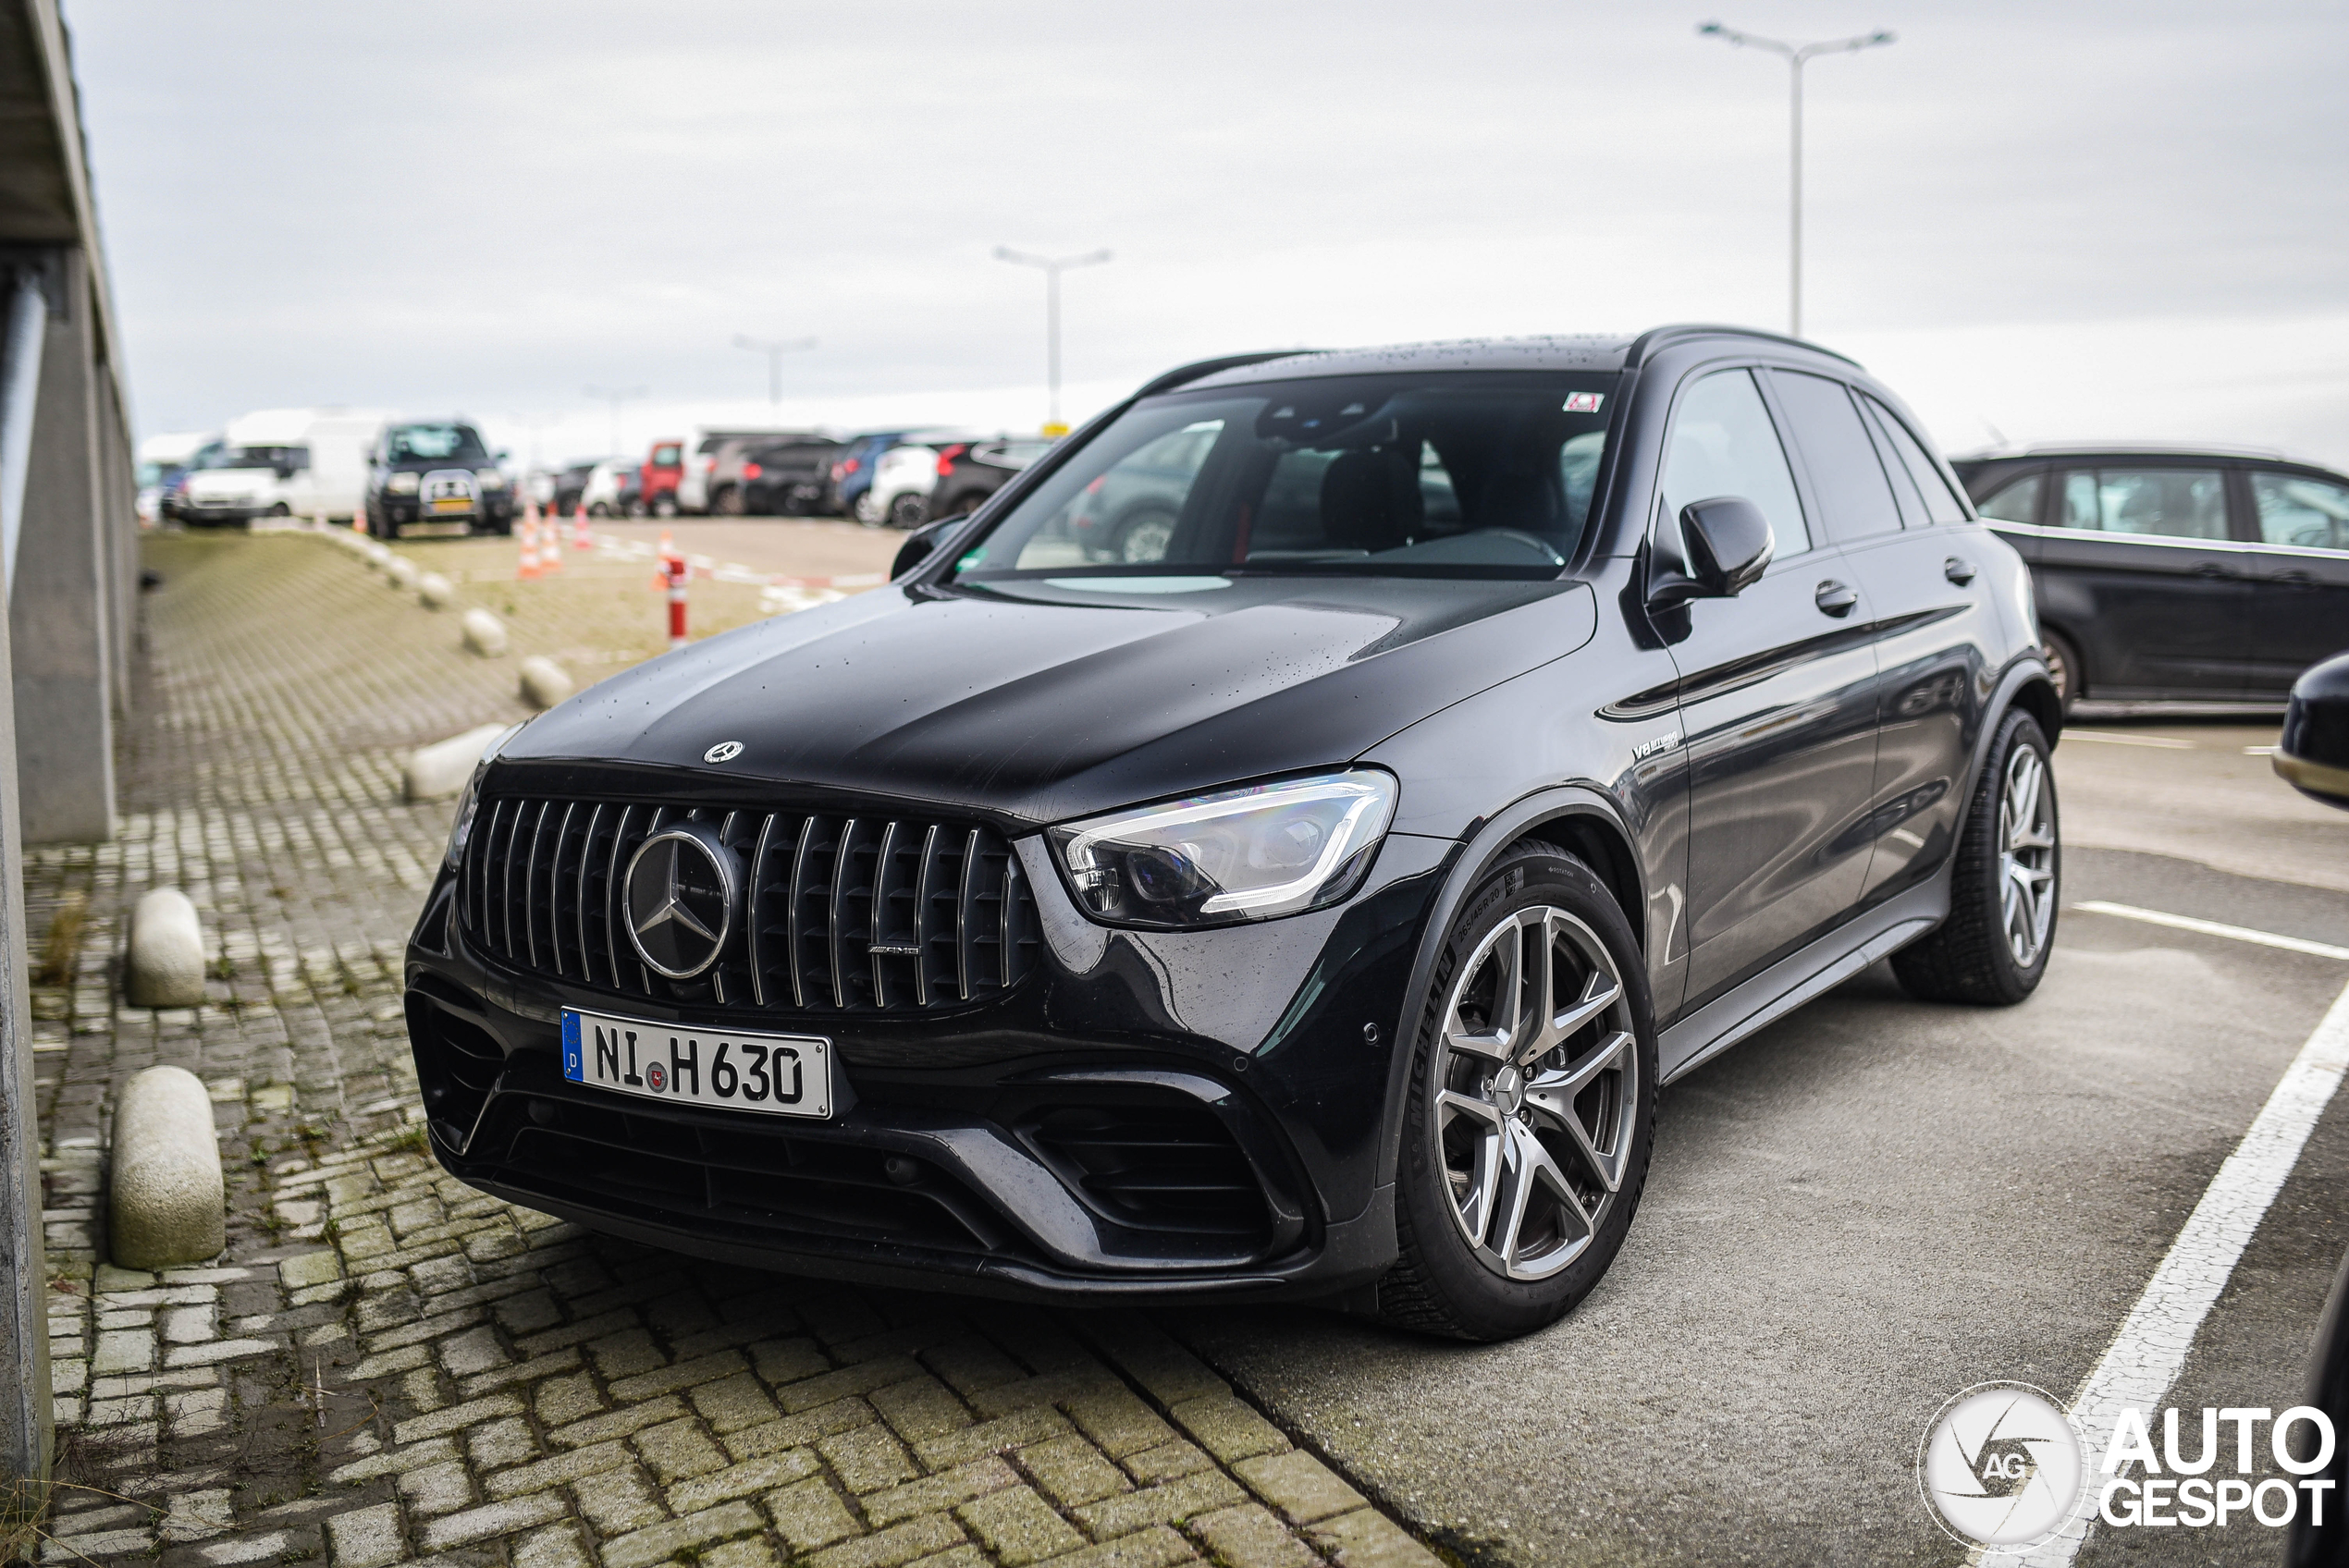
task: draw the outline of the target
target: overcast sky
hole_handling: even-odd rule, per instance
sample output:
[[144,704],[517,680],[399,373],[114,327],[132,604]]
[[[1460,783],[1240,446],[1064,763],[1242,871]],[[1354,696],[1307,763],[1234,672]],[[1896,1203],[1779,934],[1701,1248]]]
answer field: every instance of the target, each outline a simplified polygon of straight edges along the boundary
[[2007,437],[2216,438],[2274,445],[2349,465],[2349,7],[2343,5],[1723,0],[1720,6],[1497,0],[1407,4],[890,5],[529,3],[345,5],[65,0],[138,417],[143,431],[211,426],[253,407],[329,403],[480,417],[523,457],[588,455],[609,445],[609,417],[584,387],[647,388],[621,422],[628,447],[694,420],[765,413],[767,365],[734,336],[819,340],[785,360],[785,417],[849,426],[908,420],[1031,427],[1043,417],[1042,278],[991,259],[994,246],[1116,256],[1066,280],[1066,411],[1076,417],[1182,359],[1260,347],[1638,327],[1694,319],[1786,326],[1787,67],[1694,33],[1701,19],[1800,40],[1892,28],[1897,44],[1808,67],[1806,335],[1864,361],[1910,398],[1950,450]]

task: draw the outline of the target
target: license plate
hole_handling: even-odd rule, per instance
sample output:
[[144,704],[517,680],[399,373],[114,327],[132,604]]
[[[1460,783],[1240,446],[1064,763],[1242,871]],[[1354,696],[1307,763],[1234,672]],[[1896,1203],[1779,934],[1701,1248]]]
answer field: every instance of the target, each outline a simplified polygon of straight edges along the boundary
[[822,1037],[706,1030],[565,1010],[562,1015],[563,1072],[569,1081],[652,1099],[785,1116],[829,1118],[830,1109],[830,1041]]
[[434,509],[443,511],[461,511],[471,509],[472,503],[469,498],[460,496],[436,498],[432,503]]

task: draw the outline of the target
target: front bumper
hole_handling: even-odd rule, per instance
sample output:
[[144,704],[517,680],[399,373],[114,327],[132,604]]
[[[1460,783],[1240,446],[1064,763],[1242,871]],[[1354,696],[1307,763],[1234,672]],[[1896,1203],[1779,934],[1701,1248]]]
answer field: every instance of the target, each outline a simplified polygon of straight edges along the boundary
[[[744,1013],[663,1005],[515,972],[466,944],[449,876],[436,888],[408,950],[408,1020],[436,1157],[472,1186],[596,1229],[695,1255],[801,1273],[1039,1299],[1159,1296],[1302,1299],[1341,1293],[1373,1280],[1396,1256],[1391,1189],[1374,1188],[1405,975],[1450,844],[1394,835],[1364,892],[1342,908],[1257,926],[1180,934],[1109,931],[1082,920],[1052,876],[1033,881],[1046,948],[1038,969],[1012,992],[952,1012]],[[566,1003],[709,1029],[774,1029],[827,1034],[839,1060],[832,1120],[808,1122],[617,1096],[561,1077],[558,1029]]]
[[383,496],[375,504],[387,522],[393,526],[424,523],[497,524],[513,516],[513,503],[510,493],[498,492],[483,497],[465,509],[435,510],[421,504],[415,496]]

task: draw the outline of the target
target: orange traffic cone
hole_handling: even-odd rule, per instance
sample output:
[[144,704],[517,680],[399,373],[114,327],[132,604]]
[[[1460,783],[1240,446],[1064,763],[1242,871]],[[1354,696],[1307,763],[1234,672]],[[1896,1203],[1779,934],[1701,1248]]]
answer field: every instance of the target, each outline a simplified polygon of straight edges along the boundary
[[654,588],[665,590],[670,586],[672,575],[670,564],[678,557],[670,530],[663,529],[658,536],[658,567],[653,582]]
[[538,557],[537,537],[539,525],[535,516],[526,513],[517,528],[521,540],[517,572],[518,579],[527,581],[538,575]]
[[559,571],[562,565],[559,529],[555,520],[550,516],[535,525],[534,530],[538,542],[538,570],[541,574],[549,574]]
[[573,547],[580,550],[592,549],[588,514],[583,503],[574,513]]

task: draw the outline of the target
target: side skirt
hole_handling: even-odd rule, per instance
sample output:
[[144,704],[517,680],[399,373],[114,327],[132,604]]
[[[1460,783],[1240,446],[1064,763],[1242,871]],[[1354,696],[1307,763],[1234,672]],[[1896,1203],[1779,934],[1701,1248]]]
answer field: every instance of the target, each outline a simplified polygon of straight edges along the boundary
[[1866,913],[1663,1031],[1658,1040],[1663,1083],[1670,1083],[1937,926],[1949,912],[1949,865],[1923,884]]

